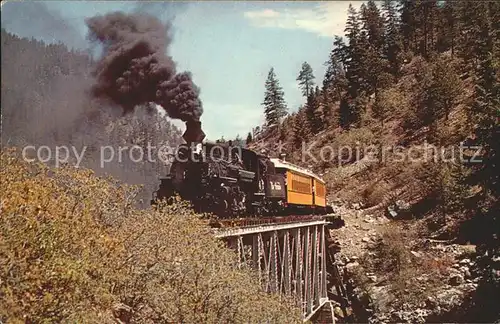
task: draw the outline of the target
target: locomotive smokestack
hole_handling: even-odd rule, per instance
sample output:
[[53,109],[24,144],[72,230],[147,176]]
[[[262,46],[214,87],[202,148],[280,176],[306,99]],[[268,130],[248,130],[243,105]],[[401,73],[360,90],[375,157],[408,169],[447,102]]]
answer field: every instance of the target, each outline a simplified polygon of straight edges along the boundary
[[191,120],[186,122],[186,130],[183,135],[184,140],[189,144],[192,143],[201,143],[205,137],[206,136],[204,132],[202,131],[201,126],[201,122],[199,121],[195,121]]

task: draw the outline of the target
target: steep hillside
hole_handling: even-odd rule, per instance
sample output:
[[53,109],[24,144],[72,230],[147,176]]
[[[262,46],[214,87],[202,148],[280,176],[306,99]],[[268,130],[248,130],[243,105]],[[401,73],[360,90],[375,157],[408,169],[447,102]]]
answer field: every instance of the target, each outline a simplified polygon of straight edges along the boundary
[[[441,321],[491,321],[498,318],[496,306],[489,302],[490,298],[498,298],[500,270],[498,258],[494,254],[496,243],[490,239],[494,218],[490,221],[498,203],[493,197],[481,202],[482,188],[473,184],[473,164],[452,159],[459,157],[461,144],[466,145],[474,135],[468,117],[467,104],[473,99],[474,86],[470,77],[461,78],[461,91],[449,113],[448,125],[437,132],[438,140],[432,139],[432,129],[427,125],[421,125],[415,103],[422,89],[418,77],[418,72],[429,68],[429,64],[422,57],[416,57],[402,66],[402,75],[399,81],[385,89],[380,103],[373,96],[367,100],[364,120],[360,127],[345,129],[341,127],[325,129],[304,142],[305,149],[294,147],[293,143],[286,141],[282,147],[287,159],[314,170],[327,181],[329,201],[346,222],[347,226],[333,233],[343,248],[339,264],[345,267],[356,288],[352,298],[362,303],[355,308],[359,320],[410,322]],[[291,131],[283,125],[280,131],[268,131],[248,146],[254,149],[266,151],[275,156],[280,155],[275,145],[282,139],[280,132]],[[372,119],[377,104],[385,105],[392,113],[382,122]],[[462,149],[464,158],[470,159],[475,152],[471,149]],[[483,205],[484,216],[478,214],[477,205]],[[490,278],[489,268],[494,269]]]
[[[312,69],[304,62],[296,80],[304,95],[304,104],[294,113],[283,117],[282,92],[275,77],[267,79],[264,108],[267,123],[249,135],[249,147],[277,156],[286,153],[286,159],[312,169],[324,177],[328,186],[329,201],[344,218],[348,225],[337,234],[345,255],[344,264],[363,293],[365,305],[358,308],[359,320],[419,322],[428,321],[494,321],[500,318],[497,307],[486,301],[498,295],[500,284],[500,217],[498,193],[500,114],[500,47],[499,4],[463,1],[425,2],[386,2],[381,7],[371,0],[357,11],[350,6],[344,37],[335,37],[322,86],[316,86]],[[449,297],[455,300],[455,305],[440,304]]]

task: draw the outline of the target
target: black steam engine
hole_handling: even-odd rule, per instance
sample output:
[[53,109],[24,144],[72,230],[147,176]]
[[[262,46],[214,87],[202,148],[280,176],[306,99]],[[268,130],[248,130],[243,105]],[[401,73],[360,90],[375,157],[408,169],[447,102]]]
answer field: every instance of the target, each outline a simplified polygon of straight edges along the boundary
[[296,214],[312,214],[317,215],[331,213],[332,209],[326,202],[326,184],[319,176],[308,170],[278,159],[271,159],[267,156],[248,149],[233,146],[229,143],[201,143],[205,136],[198,121],[187,122],[187,129],[183,136],[187,143],[178,148],[172,162],[169,176],[161,180],[160,188],[155,194],[153,203],[158,199],[164,199],[171,202],[178,197],[192,202],[196,211],[213,213],[222,217],[251,216],[274,216]]
[[246,215],[280,215],[283,211],[286,194],[285,187],[285,178],[280,174],[276,173],[274,165],[268,157],[247,149],[231,146],[231,143],[200,143],[196,145],[181,145],[178,149],[172,163],[169,176],[161,180],[160,188],[156,193],[156,198],[171,200],[178,196],[193,203],[195,209],[199,212],[211,212],[222,217],[230,217]]

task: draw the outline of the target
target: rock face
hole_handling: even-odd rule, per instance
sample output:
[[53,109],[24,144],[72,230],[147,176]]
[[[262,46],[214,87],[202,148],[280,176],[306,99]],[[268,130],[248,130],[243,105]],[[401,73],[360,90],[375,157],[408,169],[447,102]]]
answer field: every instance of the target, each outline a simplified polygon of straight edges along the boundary
[[[376,313],[370,318],[369,323],[386,323],[390,322],[405,323],[428,323],[430,318],[440,318],[444,314],[451,312],[459,307],[462,303],[467,292],[466,286],[460,287],[449,288],[439,293],[435,296],[430,296],[419,305],[404,304],[400,309],[389,309],[389,311],[381,313]],[[469,289],[475,289],[475,287],[468,287]]]
[[[472,269],[475,267],[475,262],[467,258],[457,261],[448,268],[448,276],[441,286],[432,285],[434,277],[424,274],[414,279],[423,287],[428,286],[433,291],[427,298],[419,303],[412,304],[406,303],[399,307],[394,307],[389,303],[390,306],[385,308],[385,311],[375,313],[370,319],[370,323],[385,323],[389,322],[408,323],[425,323],[431,321],[436,318],[443,320],[444,314],[455,314],[457,309],[459,309],[466,299],[468,295],[477,289],[477,282],[479,278],[474,278]],[[379,299],[388,299],[388,292],[380,293],[388,290],[379,288],[373,289],[371,297],[375,300]],[[451,251],[458,257],[462,252],[460,246],[454,246],[443,250]],[[423,258],[423,253],[412,253],[413,257]],[[382,300],[382,304],[387,305],[387,301]]]
[[[455,313],[468,295],[476,289],[478,280],[475,276],[475,261],[463,255],[474,255],[475,246],[451,244],[439,240],[421,239],[420,244],[403,239],[399,245],[391,245],[397,250],[389,250],[390,253],[399,253],[399,248],[407,251],[402,255],[401,262],[407,262],[414,273],[406,277],[400,282],[393,281],[387,274],[375,268],[368,269],[365,263],[380,257],[376,247],[387,238],[382,235],[393,228],[391,217],[396,217],[410,207],[403,201],[398,201],[388,209],[389,215],[377,215],[372,212],[364,214],[361,206],[357,203],[349,209],[344,207],[336,207],[335,210],[341,214],[346,223],[345,227],[335,231],[333,235],[337,237],[342,247],[340,261],[351,278],[362,277],[355,280],[365,280],[357,287],[357,281],[352,290],[357,306],[357,311],[362,314],[357,322],[382,323],[396,322],[401,323],[424,323],[438,319],[441,323],[445,315]],[[406,299],[405,295],[414,295],[419,297]],[[395,294],[396,289],[400,295]],[[353,279],[348,280],[353,283]]]

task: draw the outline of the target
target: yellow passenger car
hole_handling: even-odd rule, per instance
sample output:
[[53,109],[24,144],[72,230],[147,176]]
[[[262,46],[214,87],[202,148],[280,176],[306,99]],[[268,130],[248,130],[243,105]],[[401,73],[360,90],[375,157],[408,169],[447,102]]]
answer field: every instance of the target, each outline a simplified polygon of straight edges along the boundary
[[286,202],[289,207],[293,207],[293,206],[310,209],[324,209],[326,205],[326,186],[324,181],[320,177],[309,170],[295,165],[279,159],[271,159],[277,172],[283,174],[286,180]]
[[326,207],[326,187],[324,181],[318,178],[313,178],[314,188],[314,205],[322,207]]
[[313,205],[313,190],[312,179],[309,175],[300,174],[292,170],[286,170],[287,202],[288,204],[305,205]]

